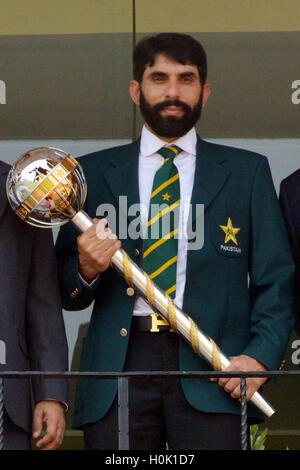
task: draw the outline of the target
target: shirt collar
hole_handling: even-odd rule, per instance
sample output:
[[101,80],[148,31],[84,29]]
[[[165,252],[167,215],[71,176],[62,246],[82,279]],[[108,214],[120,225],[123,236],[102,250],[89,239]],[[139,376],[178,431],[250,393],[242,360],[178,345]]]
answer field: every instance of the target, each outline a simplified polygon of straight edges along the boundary
[[[140,152],[142,156],[150,156],[156,153],[162,147],[167,145],[167,142],[161,139],[153,133],[144,125],[142,131],[141,135],[141,139]],[[196,155],[196,151],[197,137],[195,128],[193,127],[190,131],[183,136],[179,138],[171,143],[173,145],[177,145],[184,151],[189,154]]]

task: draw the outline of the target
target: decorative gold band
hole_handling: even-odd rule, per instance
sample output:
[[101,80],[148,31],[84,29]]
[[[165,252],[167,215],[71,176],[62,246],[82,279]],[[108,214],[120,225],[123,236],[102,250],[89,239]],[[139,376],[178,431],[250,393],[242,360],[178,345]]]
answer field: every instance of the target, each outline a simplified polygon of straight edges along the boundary
[[212,346],[212,365],[214,370],[221,370],[221,359],[220,350],[212,338],[209,338]]
[[177,327],[177,322],[176,309],[174,304],[172,300],[169,296],[167,296],[168,300],[168,305],[167,310],[168,308],[168,320],[171,327],[173,331],[178,332]]
[[15,210],[17,211],[15,211],[18,216],[22,219],[25,220],[30,212],[27,208],[25,208],[21,205]]
[[76,160],[70,155],[68,156],[51,170],[43,180],[35,187],[31,193],[22,203],[16,210],[16,212],[22,219],[26,219],[27,217],[46,196],[53,191],[62,180],[68,176],[69,172],[73,170],[78,164]]
[[131,262],[128,255],[127,254],[124,250],[122,250],[123,258],[123,270],[125,279],[128,285],[133,288],[132,273]]
[[61,165],[68,171],[72,171],[72,169],[76,167],[78,164],[77,160],[69,154],[68,154],[66,158],[61,162]]
[[147,273],[145,273],[146,281],[146,297],[149,304],[153,310],[154,312],[158,313],[158,312],[155,306],[154,286],[153,282],[150,278]]
[[[191,317],[188,317],[190,322],[190,341],[193,349],[196,354],[200,356],[200,345],[199,341],[198,328],[196,324]],[[122,249],[123,259],[123,269],[124,277],[128,285],[133,288],[132,269],[131,261],[129,257],[126,252]],[[159,314],[155,306],[154,284],[147,273],[144,273],[146,278],[146,298],[153,311]],[[178,332],[177,325],[177,321],[176,308],[174,303],[172,299],[167,295],[168,304],[167,308],[168,314],[168,321],[173,331]],[[212,365],[214,370],[221,370],[221,361],[220,350],[212,338],[209,338],[212,348]]]
[[198,355],[200,354],[199,351],[199,341],[197,325],[196,324],[191,317],[189,317],[190,323],[190,339],[192,347],[195,353]]

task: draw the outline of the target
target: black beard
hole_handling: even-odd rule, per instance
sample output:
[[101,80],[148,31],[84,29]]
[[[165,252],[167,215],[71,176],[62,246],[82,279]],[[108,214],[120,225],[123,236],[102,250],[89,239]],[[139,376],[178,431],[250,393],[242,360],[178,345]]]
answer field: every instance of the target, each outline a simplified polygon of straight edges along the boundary
[[[198,103],[192,108],[185,103],[179,100],[167,100],[152,106],[148,103],[141,89],[140,90],[140,109],[145,121],[158,136],[168,138],[174,138],[183,136],[194,126],[201,116],[203,94],[201,93]],[[183,116],[179,118],[174,116],[161,116],[160,111],[169,106],[177,106],[182,108],[184,112]]]

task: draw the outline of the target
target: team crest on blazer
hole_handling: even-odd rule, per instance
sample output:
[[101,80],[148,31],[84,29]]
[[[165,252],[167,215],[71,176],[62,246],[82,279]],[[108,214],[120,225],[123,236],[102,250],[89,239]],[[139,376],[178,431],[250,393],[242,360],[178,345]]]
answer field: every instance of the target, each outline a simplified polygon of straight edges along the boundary
[[239,246],[238,238],[237,234],[242,230],[238,227],[234,226],[230,217],[228,217],[227,224],[228,225],[219,225],[220,229],[224,232],[224,243],[220,244],[220,249],[225,252],[230,253],[242,254],[241,253],[241,249]]

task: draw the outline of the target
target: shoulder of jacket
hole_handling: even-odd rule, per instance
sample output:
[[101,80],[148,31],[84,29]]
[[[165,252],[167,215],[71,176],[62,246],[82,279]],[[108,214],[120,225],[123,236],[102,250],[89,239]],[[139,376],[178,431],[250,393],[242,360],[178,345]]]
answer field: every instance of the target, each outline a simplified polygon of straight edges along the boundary
[[96,165],[99,169],[99,164],[104,165],[119,158],[122,159],[124,155],[129,154],[133,149],[136,144],[135,142],[119,146],[104,149],[90,153],[76,158],[78,162],[83,168],[88,170],[93,169]]
[[220,161],[225,160],[229,163],[227,164],[234,166],[236,165],[244,167],[248,167],[257,168],[260,164],[264,163],[268,163],[268,159],[266,156],[252,150],[215,143],[206,141],[202,141],[205,146],[205,151],[213,157]]
[[296,184],[299,186],[300,186],[300,169],[296,170],[296,171],[289,175],[281,181],[281,185],[284,186],[288,186]]

